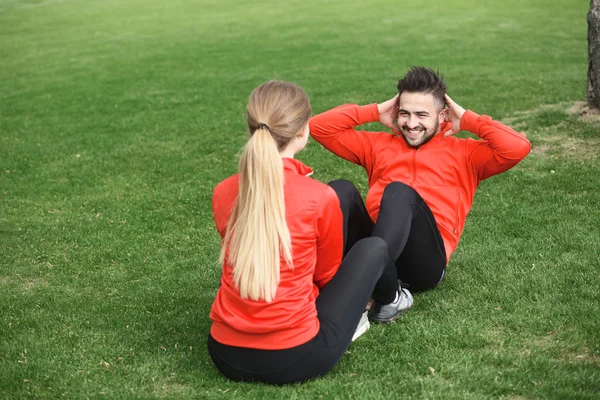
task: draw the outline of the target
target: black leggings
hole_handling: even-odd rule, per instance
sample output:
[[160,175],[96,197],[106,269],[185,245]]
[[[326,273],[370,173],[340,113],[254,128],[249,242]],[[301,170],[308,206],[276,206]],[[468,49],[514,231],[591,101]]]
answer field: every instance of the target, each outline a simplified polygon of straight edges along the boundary
[[316,336],[306,343],[293,348],[281,350],[263,350],[230,346],[219,343],[209,335],[208,340],[209,353],[218,369],[227,377],[236,381],[256,381],[274,384],[285,384],[299,382],[323,375],[332,369],[348,348],[361,316],[384,267],[393,263],[389,256],[387,245],[382,239],[373,237],[361,240],[352,248],[342,262],[338,271],[332,279],[320,292],[316,300],[320,329]]
[[396,268],[386,268],[376,286],[373,296],[376,300],[390,293],[395,293],[398,278],[409,285],[409,289],[413,292],[424,291],[435,287],[442,279],[445,273],[446,259],[444,244],[431,210],[422,198],[411,186],[398,182],[393,182],[387,185],[382,196],[377,223],[372,223],[359,192],[351,182],[343,180],[337,180],[330,183],[338,195],[343,208],[350,210],[349,221],[353,224],[347,227],[348,238],[379,237],[387,243],[390,254],[395,263]]

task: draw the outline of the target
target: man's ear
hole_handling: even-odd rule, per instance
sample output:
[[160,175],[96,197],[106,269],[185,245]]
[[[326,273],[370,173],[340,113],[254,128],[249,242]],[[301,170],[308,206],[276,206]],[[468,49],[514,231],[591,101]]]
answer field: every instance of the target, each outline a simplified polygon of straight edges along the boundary
[[441,123],[447,120],[448,113],[448,109],[446,108],[444,108],[439,114],[439,122]]

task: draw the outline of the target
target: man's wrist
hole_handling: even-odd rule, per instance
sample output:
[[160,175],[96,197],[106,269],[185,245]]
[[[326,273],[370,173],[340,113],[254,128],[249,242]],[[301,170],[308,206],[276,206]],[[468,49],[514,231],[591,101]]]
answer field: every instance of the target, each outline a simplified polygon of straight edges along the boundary
[[480,115],[470,110],[466,110],[460,120],[460,129],[468,131],[475,134],[477,133],[477,121]]
[[359,106],[358,111],[358,117],[359,125],[362,124],[374,122],[380,122],[380,112],[378,103],[372,103],[372,104],[361,106]]

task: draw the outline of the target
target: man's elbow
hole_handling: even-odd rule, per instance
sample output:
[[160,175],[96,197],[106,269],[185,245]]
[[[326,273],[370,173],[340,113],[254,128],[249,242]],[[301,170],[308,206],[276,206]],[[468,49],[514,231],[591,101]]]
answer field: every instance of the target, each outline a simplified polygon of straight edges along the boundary
[[524,138],[518,142],[518,144],[514,150],[515,152],[515,158],[519,161],[523,159],[530,153],[531,149],[531,143],[525,138]]
[[314,133],[313,132],[318,130],[318,123],[315,118],[317,117],[311,117],[309,121],[309,127],[310,133]]
[[313,116],[309,121],[309,130],[310,134],[314,137],[317,136],[317,137],[322,135],[324,131],[319,116]]

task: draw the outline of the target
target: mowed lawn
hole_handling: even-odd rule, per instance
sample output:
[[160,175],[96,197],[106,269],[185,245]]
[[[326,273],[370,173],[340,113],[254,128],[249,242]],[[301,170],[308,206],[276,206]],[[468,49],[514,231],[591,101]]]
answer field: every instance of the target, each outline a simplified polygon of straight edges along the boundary
[[[286,1],[0,0],[0,398],[213,399],[600,399],[600,119],[580,119],[578,102],[585,101],[587,58],[587,0],[574,0]],[[307,383],[285,387],[233,383],[220,376],[205,350],[210,307],[218,286],[220,271],[217,261],[220,241],[213,224],[210,202],[214,185],[236,171],[236,154],[245,141],[245,106],[250,90],[270,78],[298,82],[310,96],[315,114],[348,102],[363,104],[384,101],[394,95],[396,83],[412,64],[439,68],[446,76],[449,94],[461,105],[500,120],[527,134],[533,145],[532,153],[513,170],[481,183],[460,244],[449,265],[446,281],[436,290],[416,296],[414,309],[389,326],[374,326],[357,341],[329,375]],[[315,168],[314,178],[325,182],[338,178],[352,179],[366,194],[365,172],[311,142],[298,158]]]

